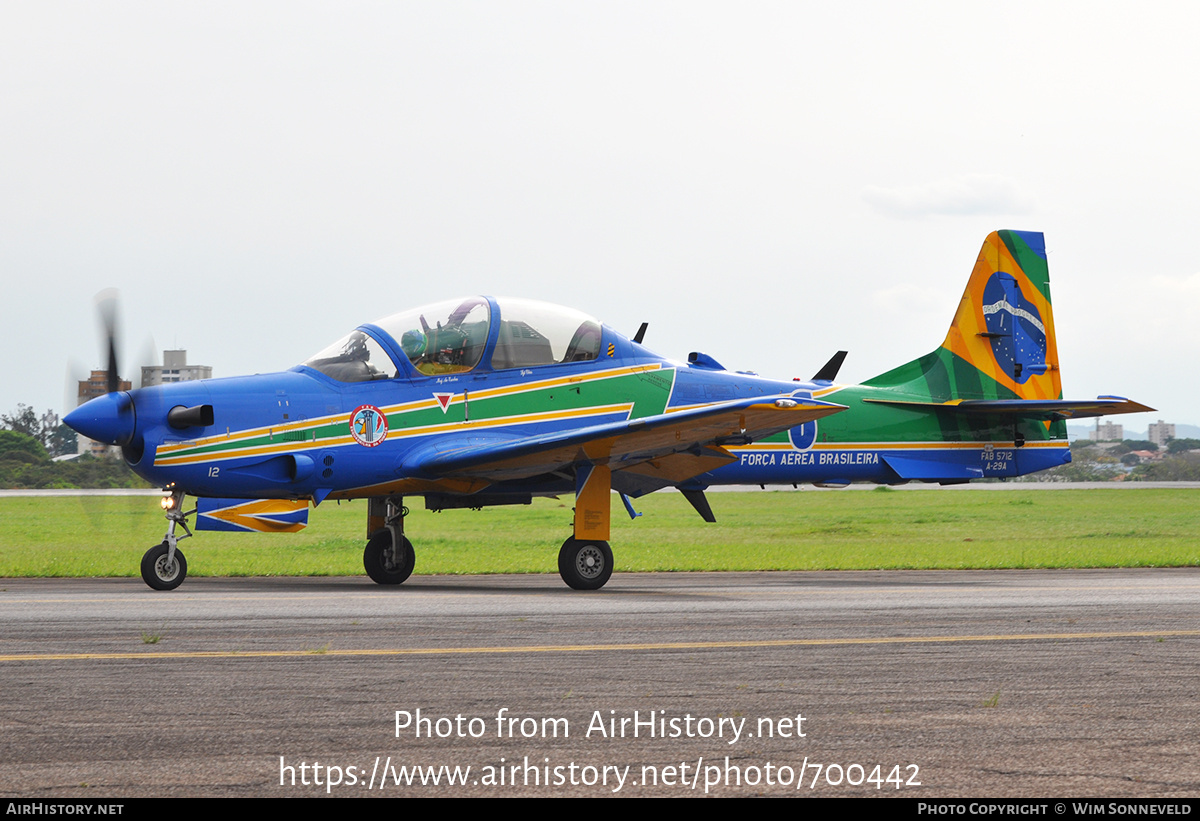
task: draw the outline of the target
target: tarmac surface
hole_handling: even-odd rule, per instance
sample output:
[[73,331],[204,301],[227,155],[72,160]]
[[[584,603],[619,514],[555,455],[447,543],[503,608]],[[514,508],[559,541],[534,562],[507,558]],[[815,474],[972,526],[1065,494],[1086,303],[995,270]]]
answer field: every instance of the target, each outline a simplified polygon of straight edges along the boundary
[[756,795],[952,797],[1195,797],[1200,795],[1200,716],[1196,675],[1200,667],[1200,569],[617,574],[601,592],[574,593],[553,576],[415,577],[398,589],[381,588],[364,579],[191,579],[174,592],[153,592],[137,580],[0,580],[0,794],[9,797],[527,795]]

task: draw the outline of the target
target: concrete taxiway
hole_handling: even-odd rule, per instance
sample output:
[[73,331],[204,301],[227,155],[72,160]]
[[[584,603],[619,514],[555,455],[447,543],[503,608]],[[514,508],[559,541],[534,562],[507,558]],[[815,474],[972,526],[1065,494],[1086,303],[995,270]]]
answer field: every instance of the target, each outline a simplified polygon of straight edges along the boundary
[[1200,569],[1144,570],[617,574],[602,592],[573,593],[552,576],[415,577],[398,589],[383,589],[364,579],[190,579],[177,591],[156,594],[137,580],[0,580],[0,793],[14,797],[338,795],[687,795],[1112,796],[1200,796],[1200,717],[1195,709],[1200,650]]

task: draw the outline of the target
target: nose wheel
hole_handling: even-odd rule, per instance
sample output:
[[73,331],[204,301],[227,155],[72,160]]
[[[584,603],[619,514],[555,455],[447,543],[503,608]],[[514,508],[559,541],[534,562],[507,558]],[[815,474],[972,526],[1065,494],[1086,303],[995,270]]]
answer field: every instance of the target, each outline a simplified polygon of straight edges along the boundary
[[613,554],[607,541],[588,541],[570,538],[564,542],[559,555],[559,572],[564,582],[570,587],[577,590],[593,590],[601,588],[610,578],[613,568]]
[[172,552],[167,542],[164,542],[151,548],[144,554],[141,564],[141,575],[146,584],[155,590],[172,590],[179,586],[186,578],[187,564],[184,554],[177,548]]

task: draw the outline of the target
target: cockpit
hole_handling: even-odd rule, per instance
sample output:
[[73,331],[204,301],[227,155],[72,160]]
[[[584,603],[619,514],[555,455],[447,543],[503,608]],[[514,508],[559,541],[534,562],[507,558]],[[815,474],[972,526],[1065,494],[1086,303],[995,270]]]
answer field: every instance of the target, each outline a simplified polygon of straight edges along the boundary
[[438,376],[476,371],[492,371],[589,361],[599,357],[602,333],[600,324],[594,318],[573,309],[532,300],[473,297],[443,302],[391,315],[352,332],[302,363],[340,382],[359,382],[413,376]]

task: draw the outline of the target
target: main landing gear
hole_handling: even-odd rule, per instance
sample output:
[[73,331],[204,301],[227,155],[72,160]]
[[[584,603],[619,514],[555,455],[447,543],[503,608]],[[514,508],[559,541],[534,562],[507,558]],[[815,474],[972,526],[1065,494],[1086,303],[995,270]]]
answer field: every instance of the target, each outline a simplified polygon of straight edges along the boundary
[[[141,564],[141,575],[146,584],[155,590],[171,590],[177,588],[186,578],[187,564],[184,554],[177,547],[178,541],[193,535],[186,523],[186,517],[196,512],[195,509],[186,513],[182,511],[184,495],[182,490],[169,490],[169,495],[163,496],[161,503],[168,521],[168,528],[162,543],[151,548],[144,554]],[[184,536],[177,537],[175,533],[177,524],[186,532]]]
[[[579,482],[581,493],[577,493],[574,528],[575,535],[564,542],[559,552],[558,565],[561,578],[571,588],[577,590],[598,590],[607,583],[613,572],[615,558],[607,540],[609,533],[609,476],[607,468],[595,468],[584,473]],[[401,497],[371,497],[368,502],[368,540],[364,548],[363,561],[367,576],[380,585],[400,585],[409,578],[415,566],[415,552],[411,543],[404,534],[404,521],[409,512]]]
[[607,540],[610,536],[611,472],[607,464],[584,464],[576,469],[576,500],[573,525],[573,537],[566,540],[560,549],[558,565],[561,578],[571,588],[577,590],[597,590],[604,586],[612,575],[614,562],[612,551]]
[[[407,580],[415,567],[415,552],[411,543],[403,534],[404,519],[410,511],[402,503],[402,499],[395,497],[369,499],[368,512],[368,530],[372,532],[364,550],[364,567],[369,577],[380,585],[398,585]],[[376,529],[381,520],[384,527]]]
[[560,550],[558,561],[560,576],[569,587],[578,590],[593,590],[601,588],[610,578],[613,568],[613,554],[607,541],[590,541],[577,539],[573,537],[566,540]]

